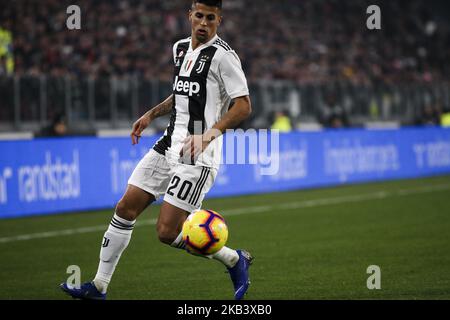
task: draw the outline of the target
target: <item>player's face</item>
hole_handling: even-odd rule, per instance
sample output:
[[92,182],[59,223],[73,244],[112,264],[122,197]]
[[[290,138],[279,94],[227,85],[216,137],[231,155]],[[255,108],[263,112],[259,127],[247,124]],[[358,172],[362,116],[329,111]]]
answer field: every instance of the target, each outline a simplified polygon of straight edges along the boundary
[[197,3],[192,6],[192,9],[189,13],[189,19],[191,23],[192,31],[192,38],[197,40],[200,43],[205,43],[209,41],[217,33],[217,29],[221,22],[221,13],[219,8],[205,5],[200,3]]

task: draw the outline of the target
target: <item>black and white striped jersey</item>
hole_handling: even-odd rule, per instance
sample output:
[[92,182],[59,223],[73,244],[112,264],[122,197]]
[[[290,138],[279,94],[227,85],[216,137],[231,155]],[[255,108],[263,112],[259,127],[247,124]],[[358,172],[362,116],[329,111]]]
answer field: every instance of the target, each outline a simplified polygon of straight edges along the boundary
[[[188,135],[203,133],[214,126],[228,110],[232,99],[243,96],[249,95],[247,83],[238,55],[230,46],[219,37],[215,35],[209,42],[201,45],[193,51],[190,37],[176,42],[173,48],[173,54],[175,67],[173,87],[174,105],[169,124],[162,138],[157,141],[153,149],[159,153],[163,154],[171,160],[178,161],[183,142]],[[222,152],[222,138],[213,140],[194,165],[218,168],[220,164]]]

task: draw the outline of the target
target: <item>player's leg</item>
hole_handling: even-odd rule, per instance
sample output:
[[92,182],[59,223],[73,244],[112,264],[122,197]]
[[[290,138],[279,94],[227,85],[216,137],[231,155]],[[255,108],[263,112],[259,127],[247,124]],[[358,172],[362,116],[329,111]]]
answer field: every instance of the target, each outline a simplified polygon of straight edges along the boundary
[[130,177],[128,186],[124,195],[117,205],[116,210],[109,227],[104,237],[100,255],[100,261],[98,271],[94,281],[95,284],[104,294],[121,255],[127,246],[130,240],[135,222],[140,213],[164,192],[167,187],[168,181],[170,177],[170,168],[165,157],[152,149],[145,156],[138,164]]
[[[160,214],[157,223],[157,231],[158,237],[161,242],[172,246],[173,247],[181,249],[185,249],[185,245],[182,239],[182,232],[181,232],[183,224],[190,212],[165,201],[164,201],[161,207]],[[228,268],[234,267],[239,259],[239,256],[237,251],[224,246],[223,248],[213,255],[203,257],[214,259],[220,261]]]
[[96,275],[94,281],[83,284],[80,289],[74,288],[69,288],[66,283],[61,284],[61,288],[75,298],[89,299],[105,299],[106,290],[120,258],[130,241],[135,222],[140,213],[166,190],[169,178],[170,168],[164,156],[159,154],[151,149],[138,164],[134,170],[128,182],[128,186],[124,195],[117,205],[116,210],[107,231],[105,232],[100,253],[100,260],[97,274]]
[[181,240],[181,232],[183,224],[189,214],[189,212],[164,201],[161,206],[160,212],[157,223],[156,227],[159,240],[163,243],[182,249],[184,249],[184,244]]
[[104,294],[120,257],[130,241],[135,221],[142,211],[154,201],[166,190],[169,178],[170,167],[167,163],[166,158],[152,149],[144,157],[137,165],[129,179],[127,189],[124,195],[117,205],[116,210],[108,230],[105,234],[100,254],[100,261],[98,271],[94,281],[95,284]]
[[74,288],[70,287],[65,283],[61,284],[61,289],[73,297],[83,299],[105,299],[107,289],[120,258],[130,241],[136,219],[144,209],[156,199],[153,195],[133,185],[128,185],[127,189],[124,195],[117,205],[115,212],[108,228],[104,235],[100,251],[100,259],[97,272],[93,281],[85,283],[79,288]]
[[122,254],[127,247],[130,241],[135,223],[137,218],[155,199],[153,195],[133,185],[128,185],[127,189],[124,195],[118,203],[114,214],[107,230],[104,235],[102,245],[100,252],[100,260],[97,273],[93,281],[95,285],[100,292],[105,293],[110,282],[116,267]]
[[[164,198],[164,202],[160,212],[157,226],[158,236],[163,243],[169,244],[173,247],[184,249],[184,245],[181,232],[182,226],[188,214],[200,208],[203,200],[205,196],[212,186],[217,174],[217,170],[210,168],[178,164],[174,169],[174,173]],[[243,250],[235,250],[225,246],[216,253],[207,257],[221,262],[226,266],[230,274],[235,290],[235,299],[241,299],[247,290],[250,282],[249,280],[248,269],[253,259],[249,253]]]

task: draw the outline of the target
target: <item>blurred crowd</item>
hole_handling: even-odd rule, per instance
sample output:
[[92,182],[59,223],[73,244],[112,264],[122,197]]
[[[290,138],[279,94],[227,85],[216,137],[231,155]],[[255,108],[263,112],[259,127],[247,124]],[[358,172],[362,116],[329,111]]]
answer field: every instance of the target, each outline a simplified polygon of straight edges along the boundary
[[[367,0],[319,0],[315,1],[283,0],[272,1],[224,0],[224,20],[219,35],[237,51],[250,81],[280,79],[292,80],[300,84],[313,84],[344,80],[352,83],[365,84],[380,82],[431,82],[448,80],[450,73],[450,34],[445,19],[440,20],[427,2],[415,0],[378,1],[382,15],[382,30],[367,30],[366,25],[366,8],[372,3]],[[56,0],[34,1],[0,1],[0,27],[11,32],[13,37],[14,73],[34,75],[45,74],[59,76],[67,74],[98,77],[114,75],[119,76],[137,75],[148,79],[156,78],[170,81],[172,75],[171,44],[178,39],[189,35],[190,28],[187,13],[191,0],[162,1],[158,0]],[[74,3],[81,8],[81,30],[67,30],[66,25],[66,8]]]

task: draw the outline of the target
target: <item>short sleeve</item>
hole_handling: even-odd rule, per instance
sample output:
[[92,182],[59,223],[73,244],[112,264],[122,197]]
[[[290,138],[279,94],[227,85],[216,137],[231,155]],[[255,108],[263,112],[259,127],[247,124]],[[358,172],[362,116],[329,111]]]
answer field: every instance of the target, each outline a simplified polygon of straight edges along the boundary
[[230,97],[232,99],[243,96],[249,95],[249,92],[245,75],[242,69],[241,63],[237,54],[233,51],[227,51],[222,57],[219,64],[219,74],[223,82],[225,89],[227,93]]
[[176,63],[176,50],[178,43],[177,41],[173,46],[173,59],[175,65]]

